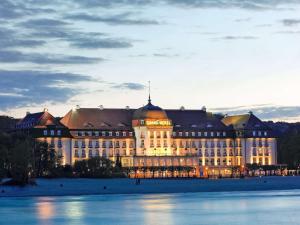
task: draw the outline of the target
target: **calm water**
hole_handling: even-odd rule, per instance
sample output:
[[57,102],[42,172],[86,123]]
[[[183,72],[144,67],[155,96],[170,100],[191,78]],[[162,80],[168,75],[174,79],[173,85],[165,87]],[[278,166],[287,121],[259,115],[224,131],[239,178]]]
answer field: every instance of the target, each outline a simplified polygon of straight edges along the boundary
[[10,225],[15,224],[39,224],[43,225],[70,224],[80,224],[131,225],[169,225],[173,224],[180,225],[185,225],[202,224],[209,225],[213,224],[232,225],[250,224],[261,225],[271,225],[300,224],[300,190],[292,191],[252,192],[224,193],[207,193],[185,194],[157,195],[121,195],[66,197],[13,198],[4,198],[0,199],[0,224],[6,224]]

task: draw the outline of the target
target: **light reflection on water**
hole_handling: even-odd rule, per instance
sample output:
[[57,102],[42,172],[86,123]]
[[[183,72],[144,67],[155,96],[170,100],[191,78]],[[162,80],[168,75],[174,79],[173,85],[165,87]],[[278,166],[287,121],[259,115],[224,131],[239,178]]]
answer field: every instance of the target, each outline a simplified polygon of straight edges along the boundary
[[0,224],[39,224],[43,225],[70,224],[79,224],[132,225],[186,225],[200,224],[211,225],[235,225],[246,224],[265,225],[300,224],[300,190],[293,191],[245,192],[223,193],[205,193],[181,194],[129,195],[120,195],[65,197],[12,198],[4,198],[0,199]]

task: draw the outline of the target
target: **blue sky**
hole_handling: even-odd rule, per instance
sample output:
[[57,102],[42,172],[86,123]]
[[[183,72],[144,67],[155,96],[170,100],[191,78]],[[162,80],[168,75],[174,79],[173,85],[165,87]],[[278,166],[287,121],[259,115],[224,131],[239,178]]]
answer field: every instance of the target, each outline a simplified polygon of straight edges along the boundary
[[294,121],[300,121],[299,89],[300,77],[300,0],[112,0],[108,1],[98,0],[1,0],[0,11],[0,113],[22,118],[26,111],[35,112],[47,107],[53,115],[62,116],[70,109],[76,105],[83,107],[124,107],[128,105],[133,108],[139,107],[146,103],[147,95],[147,81],[151,79],[153,103],[164,108],[177,108],[181,107],[199,109],[205,106],[211,111],[232,114],[252,111],[263,119]]

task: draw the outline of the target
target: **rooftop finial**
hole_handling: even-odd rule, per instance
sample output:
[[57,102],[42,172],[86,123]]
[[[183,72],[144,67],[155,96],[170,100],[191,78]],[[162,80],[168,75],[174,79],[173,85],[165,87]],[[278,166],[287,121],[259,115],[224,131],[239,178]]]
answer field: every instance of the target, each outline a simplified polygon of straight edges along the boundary
[[148,85],[149,91],[148,89],[149,93],[148,103],[151,104],[151,83],[152,82],[148,81]]

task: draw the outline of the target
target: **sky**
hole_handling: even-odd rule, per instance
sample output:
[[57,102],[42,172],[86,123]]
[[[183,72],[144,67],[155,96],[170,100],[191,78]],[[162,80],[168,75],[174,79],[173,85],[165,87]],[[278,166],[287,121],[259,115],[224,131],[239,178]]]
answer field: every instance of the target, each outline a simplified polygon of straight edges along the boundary
[[127,106],[138,108],[147,103],[148,89],[148,81],[151,81],[152,103],[166,109],[176,109],[183,106],[187,109],[201,109],[204,105],[209,111],[233,115],[252,111],[263,120],[286,121],[300,121],[300,62],[300,0],[62,0],[1,0],[0,9],[0,114],[22,118],[28,112],[38,112],[46,108],[55,116],[63,116],[76,105],[83,107],[123,108]]

